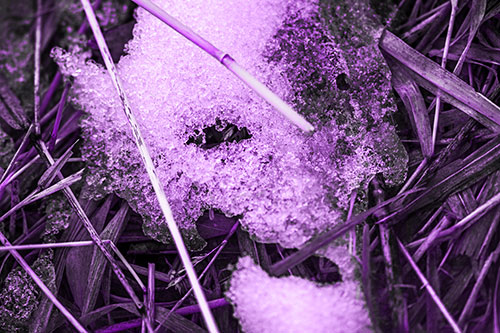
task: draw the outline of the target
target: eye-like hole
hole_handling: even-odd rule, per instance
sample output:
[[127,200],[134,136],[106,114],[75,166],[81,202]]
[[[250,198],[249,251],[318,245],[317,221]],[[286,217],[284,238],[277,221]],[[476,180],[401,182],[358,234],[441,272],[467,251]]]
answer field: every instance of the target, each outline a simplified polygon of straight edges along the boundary
[[340,73],[336,78],[336,80],[337,88],[344,91],[349,89],[350,87],[349,83],[347,81],[347,75],[344,73]]
[[246,127],[239,129],[236,125],[229,123],[221,131],[216,128],[221,126],[213,125],[202,129],[202,134],[199,130],[195,130],[195,134],[189,137],[186,144],[194,144],[198,146],[203,149],[208,149],[213,148],[225,142],[239,142],[243,140],[250,139],[252,136]]

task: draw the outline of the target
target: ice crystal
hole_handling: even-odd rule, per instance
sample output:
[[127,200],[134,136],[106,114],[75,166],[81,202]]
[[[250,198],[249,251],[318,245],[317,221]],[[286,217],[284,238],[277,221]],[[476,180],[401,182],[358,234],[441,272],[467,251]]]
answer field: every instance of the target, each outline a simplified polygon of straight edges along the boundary
[[234,306],[234,314],[239,320],[243,331],[247,333],[281,332],[285,333],[302,332],[332,333],[341,332],[370,332],[370,321],[358,285],[353,281],[346,281],[332,285],[321,286],[307,280],[293,276],[280,278],[271,277],[253,262],[250,257],[243,257],[238,261],[237,269],[232,276],[229,289],[226,295]]
[[[35,283],[21,267],[17,267],[9,273],[3,284],[3,288],[0,294],[0,331],[5,332],[28,332],[28,326],[30,322],[30,318],[37,308],[40,300],[41,292]],[[43,254],[33,263],[32,267],[35,272],[51,290],[55,291],[55,271],[52,259],[52,252],[49,251]]]
[[[178,1],[165,0],[154,2],[231,55],[315,124],[317,131],[311,135],[302,133],[209,56],[143,9],[137,9],[134,37],[126,46],[127,54],[121,58],[117,66],[133,109],[151,153],[176,220],[193,248],[203,244],[196,231],[194,222],[208,208],[218,209],[228,216],[242,215],[241,224],[260,242],[277,242],[286,247],[299,246],[316,234],[333,226],[341,220],[353,190],[363,193],[370,178],[377,173],[383,173],[392,184],[401,181],[405,176],[406,155],[387,118],[395,108],[390,96],[389,73],[376,46],[376,31],[357,26],[338,37],[328,17],[332,15],[345,15],[328,9],[340,1],[245,0],[218,1],[212,0]],[[114,192],[129,201],[133,209],[143,216],[145,233],[156,240],[169,242],[169,234],[131,136],[130,130],[109,76],[101,66],[59,49],[56,58],[66,74],[74,77],[73,101],[86,111],[88,116],[82,123],[84,142],[82,154],[88,165],[86,180],[94,197]],[[228,140],[244,128],[247,132],[240,140]],[[223,137],[210,145],[209,131]],[[363,7],[355,13],[362,16],[368,9]]]

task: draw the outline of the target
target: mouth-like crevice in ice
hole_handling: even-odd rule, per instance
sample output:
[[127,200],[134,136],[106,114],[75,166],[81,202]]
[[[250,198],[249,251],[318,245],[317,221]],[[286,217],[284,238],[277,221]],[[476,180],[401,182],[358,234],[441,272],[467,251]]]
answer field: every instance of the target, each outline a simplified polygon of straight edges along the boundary
[[243,140],[250,139],[252,136],[246,127],[239,127],[231,123],[225,123],[217,119],[215,125],[208,126],[200,130],[194,130],[194,134],[190,136],[186,142],[186,144],[194,144],[206,150],[216,147],[225,142],[230,143],[236,142],[237,143]]

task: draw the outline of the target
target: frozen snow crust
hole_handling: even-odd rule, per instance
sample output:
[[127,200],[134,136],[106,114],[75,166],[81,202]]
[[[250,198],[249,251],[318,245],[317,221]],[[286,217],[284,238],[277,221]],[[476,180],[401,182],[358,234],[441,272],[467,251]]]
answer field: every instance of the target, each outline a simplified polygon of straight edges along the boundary
[[235,315],[239,320],[244,333],[302,333],[306,332],[323,333],[339,333],[350,332],[354,333],[371,332],[369,316],[364,304],[359,286],[352,280],[342,282],[334,285],[320,286],[310,281],[295,276],[279,278],[271,277],[252,261],[251,257],[243,257],[238,261],[237,270],[233,273],[229,290],[226,295],[234,305]]
[[[377,30],[362,1],[347,4],[343,1],[243,0],[220,1],[216,0],[154,0],[158,5],[230,55],[292,105],[318,128],[314,134],[304,134],[252,92],[220,64],[153,16],[141,9],[137,10],[134,37],[127,45],[127,54],[117,63],[118,71],[164,187],[175,218],[192,250],[205,244],[196,232],[195,221],[208,208],[218,209],[229,216],[242,215],[241,223],[258,241],[279,243],[285,247],[298,247],[316,234],[330,228],[341,221],[353,189],[363,198],[370,177],[381,172],[391,184],[399,182],[405,177],[406,154],[387,118],[395,109],[390,96],[389,74],[376,45]],[[89,115],[81,124],[85,140],[81,153],[88,164],[86,180],[94,198],[114,191],[127,200],[133,209],[142,215],[145,234],[159,241],[168,242],[170,238],[167,226],[161,215],[155,196],[132,139],[130,130],[111,80],[103,67],[56,48],[53,55],[65,74],[74,77],[73,100]],[[252,138],[235,142],[226,142],[210,149],[188,141],[211,125],[222,131],[229,123],[247,129]]]

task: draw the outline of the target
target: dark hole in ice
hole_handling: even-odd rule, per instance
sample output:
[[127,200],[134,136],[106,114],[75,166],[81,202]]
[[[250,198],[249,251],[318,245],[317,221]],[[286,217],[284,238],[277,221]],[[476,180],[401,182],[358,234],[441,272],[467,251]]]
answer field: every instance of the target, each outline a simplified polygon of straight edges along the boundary
[[349,89],[350,87],[350,86],[347,81],[347,75],[344,73],[340,73],[336,78],[336,83],[339,90],[343,90],[344,91]]
[[246,127],[242,127],[240,130],[235,124],[227,124],[224,129],[220,130],[217,129],[218,125],[213,125],[202,129],[203,133],[200,133],[200,131],[195,130],[195,134],[189,137],[186,144],[194,144],[204,149],[208,149],[213,148],[225,142],[231,143],[232,142],[239,142],[246,139],[250,139],[252,136]]

